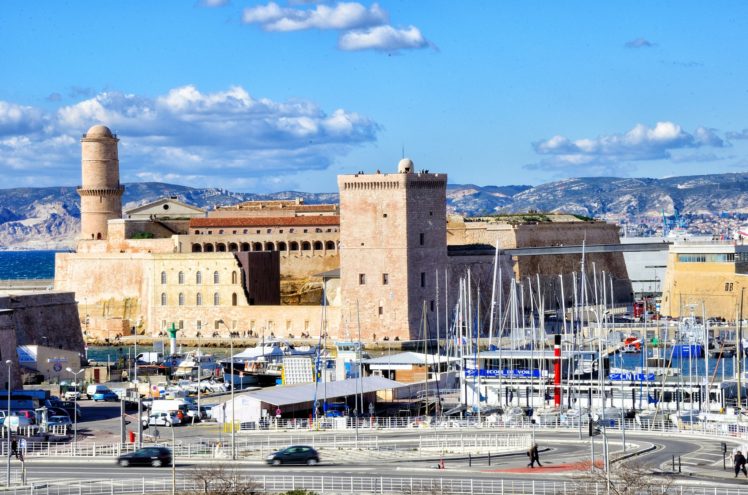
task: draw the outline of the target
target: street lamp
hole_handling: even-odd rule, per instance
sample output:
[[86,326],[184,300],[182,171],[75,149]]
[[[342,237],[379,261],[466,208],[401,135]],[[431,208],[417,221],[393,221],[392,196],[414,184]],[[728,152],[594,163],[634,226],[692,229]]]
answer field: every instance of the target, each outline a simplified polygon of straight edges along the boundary
[[86,370],[82,369],[76,372],[69,367],[65,370],[74,375],[75,379],[75,389],[77,393],[74,396],[74,450],[73,448],[74,456],[77,452],[77,397],[80,392],[79,389],[79,385],[77,376]]
[[[222,319],[217,321],[225,326],[229,331],[230,351],[230,387],[232,408],[231,413],[231,456],[232,460],[236,460],[235,435],[235,398],[234,394],[235,384],[234,369],[233,346],[233,338],[230,330]],[[224,410],[223,421],[226,422],[225,413],[225,408]]]
[[7,472],[6,474],[7,486],[10,486],[11,482],[11,469],[10,465],[11,451],[11,423],[10,419],[11,409],[11,370],[12,360],[6,360],[7,370],[8,373],[7,390],[8,397],[7,402],[7,414],[4,423],[6,427],[7,435],[7,443],[6,447],[7,451]]

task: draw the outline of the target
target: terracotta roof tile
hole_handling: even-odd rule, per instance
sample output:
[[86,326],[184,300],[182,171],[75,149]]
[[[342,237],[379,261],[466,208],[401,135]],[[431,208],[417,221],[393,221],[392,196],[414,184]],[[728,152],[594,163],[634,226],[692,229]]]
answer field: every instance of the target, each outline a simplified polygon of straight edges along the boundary
[[306,226],[339,226],[340,222],[339,216],[327,215],[322,216],[277,217],[246,217],[224,218],[191,218],[189,228],[223,227],[272,227],[277,226],[292,227],[297,226],[301,227]]

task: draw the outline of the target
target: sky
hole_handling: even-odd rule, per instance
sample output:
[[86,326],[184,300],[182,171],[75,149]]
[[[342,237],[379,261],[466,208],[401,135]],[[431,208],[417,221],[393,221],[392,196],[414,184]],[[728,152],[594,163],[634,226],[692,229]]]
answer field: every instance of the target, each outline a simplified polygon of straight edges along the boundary
[[746,171],[748,161],[748,2],[631,1],[615,2],[384,0],[377,2],[205,0],[111,2],[48,0],[3,0],[0,21],[0,188],[75,185],[80,183],[80,137],[91,125],[106,124],[119,136],[121,182],[156,181],[257,193],[283,191],[334,192],[338,173],[394,171],[402,155],[412,158],[416,169],[448,173],[449,183],[486,185],[537,184],[575,176],[660,177]]

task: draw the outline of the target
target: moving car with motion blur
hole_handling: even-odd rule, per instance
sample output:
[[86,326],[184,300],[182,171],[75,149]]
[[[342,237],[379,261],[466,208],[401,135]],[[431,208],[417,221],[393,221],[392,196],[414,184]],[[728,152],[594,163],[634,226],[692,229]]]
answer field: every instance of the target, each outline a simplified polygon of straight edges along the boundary
[[318,464],[320,461],[319,453],[313,448],[309,446],[298,445],[296,446],[290,446],[274,453],[270,455],[266,458],[266,462],[274,466],[278,466],[284,464],[305,464],[311,466]]
[[134,466],[151,466],[155,467],[170,466],[172,462],[172,453],[168,448],[162,447],[145,447],[137,450],[133,452],[121,455],[117,459],[117,464],[123,467]]

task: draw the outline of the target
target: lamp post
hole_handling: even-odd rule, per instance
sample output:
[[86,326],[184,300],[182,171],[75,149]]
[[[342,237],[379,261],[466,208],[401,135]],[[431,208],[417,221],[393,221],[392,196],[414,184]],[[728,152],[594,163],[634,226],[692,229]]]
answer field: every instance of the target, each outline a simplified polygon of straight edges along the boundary
[[4,423],[6,428],[7,436],[6,448],[7,452],[7,466],[6,479],[7,481],[6,486],[10,486],[11,482],[11,469],[10,465],[11,451],[11,426],[10,422],[11,404],[11,370],[12,360],[6,360],[7,370],[8,373],[7,390],[8,397],[7,402],[7,414]]
[[[235,437],[235,399],[234,392],[235,386],[233,350],[233,338],[229,329],[222,319],[217,321],[225,326],[229,331],[230,351],[230,373],[231,381],[230,379],[231,390],[230,388],[232,405],[231,414],[231,456],[232,460],[236,460]],[[224,424],[226,420],[224,412],[223,418]]]
[[78,380],[77,375],[85,371],[83,368],[77,371],[73,371],[69,366],[65,370],[74,375],[75,379],[75,386],[78,393],[74,394],[74,445],[73,452],[75,456],[77,452],[77,397],[79,393],[78,386]]

